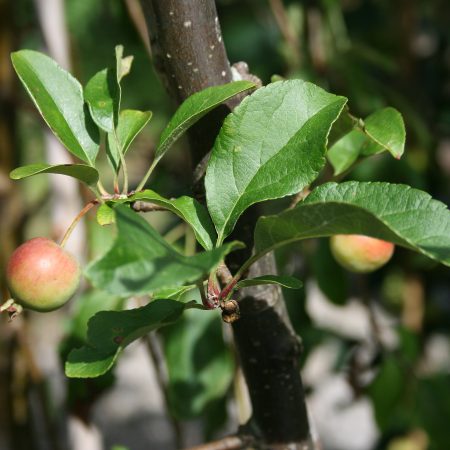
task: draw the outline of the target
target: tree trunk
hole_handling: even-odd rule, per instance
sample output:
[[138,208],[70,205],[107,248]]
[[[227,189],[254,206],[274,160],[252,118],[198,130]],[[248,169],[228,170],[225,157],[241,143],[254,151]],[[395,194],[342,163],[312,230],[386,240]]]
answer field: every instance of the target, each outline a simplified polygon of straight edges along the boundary
[[[301,346],[288,318],[281,290],[274,286],[261,286],[244,289],[240,300],[241,318],[233,324],[234,338],[248,387],[253,409],[252,419],[242,432],[253,434],[259,448],[267,448],[312,449],[304,395],[299,366]],[[155,64],[170,94],[179,103],[193,93],[212,85],[222,84],[233,80],[223,41],[214,0],[141,0],[145,12]],[[206,116],[191,132],[193,158],[197,163],[210,151],[225,116],[235,104],[231,103]],[[257,208],[250,208],[249,212],[239,222],[234,234],[246,243],[248,248],[252,248],[252,230],[257,217]],[[269,255],[252,266],[251,276],[275,273],[276,269],[273,255]]]

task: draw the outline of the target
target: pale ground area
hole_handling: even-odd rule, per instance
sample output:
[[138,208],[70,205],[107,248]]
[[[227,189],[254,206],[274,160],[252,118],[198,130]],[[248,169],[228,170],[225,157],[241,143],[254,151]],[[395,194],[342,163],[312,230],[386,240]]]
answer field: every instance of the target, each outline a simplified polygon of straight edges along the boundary
[[[322,345],[316,348],[309,357],[302,373],[305,385],[313,387],[313,393],[307,398],[315,430],[321,438],[325,450],[372,450],[379,436],[372,405],[368,398],[359,397],[356,401],[344,374],[336,374],[333,369],[339,350],[338,340],[330,339]],[[358,358],[362,361],[370,359],[375,349],[367,308],[358,299],[350,299],[345,306],[337,306],[329,302],[314,283],[308,283],[307,288],[307,311],[313,322],[319,327],[334,331],[339,335],[354,339],[360,343]],[[450,341],[447,336],[436,334],[428,339],[423,357],[417,369],[425,376],[440,372],[450,372]],[[398,344],[398,337],[394,328],[398,321],[379,308],[374,308],[374,314],[379,330],[379,338],[386,348],[395,349]],[[376,373],[367,373],[364,380],[369,382]]]

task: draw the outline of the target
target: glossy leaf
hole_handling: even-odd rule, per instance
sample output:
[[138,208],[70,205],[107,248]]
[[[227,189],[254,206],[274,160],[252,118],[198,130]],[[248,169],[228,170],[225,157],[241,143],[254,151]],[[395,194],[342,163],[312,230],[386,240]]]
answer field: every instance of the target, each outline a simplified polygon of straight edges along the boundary
[[232,231],[239,216],[252,204],[266,200],[278,198],[298,192],[314,180],[325,163],[325,151],[328,134],[333,123],[339,115],[346,101],[344,97],[335,96],[310,83],[299,80],[277,82],[260,89],[247,98],[226,118],[214,146],[208,166],[205,180],[208,208],[218,233],[218,244]]
[[431,198],[429,194],[406,186],[386,183],[369,183],[347,182],[342,184],[328,183],[317,188],[302,202],[295,207],[280,214],[259,219],[255,231],[255,244],[258,254],[264,253],[279,246],[303,239],[341,234],[362,234],[385,240],[419,252],[450,267],[450,212],[444,204]]
[[236,288],[240,289],[245,287],[261,285],[272,284],[291,289],[298,289],[302,288],[303,284],[301,281],[294,277],[289,276],[273,275],[266,275],[253,278],[241,280],[236,284]]
[[118,235],[112,248],[101,258],[88,266],[86,274],[94,286],[102,288],[113,294],[123,296],[141,294],[148,294],[163,288],[175,287],[201,279],[217,266],[224,256],[234,249],[243,246],[235,242],[213,250],[188,257],[181,255],[162,238],[140,215],[123,205],[118,205],[115,209]]
[[182,103],[171,119],[161,135],[159,144],[156,150],[154,165],[162,158],[165,153],[170,147],[187,129],[193,125],[211,110],[232,97],[244,91],[256,87],[253,82],[243,80],[217,86],[213,86],[205,89],[192,95]]
[[84,90],[84,97],[89,106],[92,118],[99,127],[108,133],[113,131],[117,118],[119,106],[119,92],[115,72],[110,69],[103,69],[92,77],[87,84]]
[[[368,136],[381,146],[392,154],[395,158],[400,159],[404,151],[406,135],[403,119],[400,113],[395,109],[391,107],[387,107],[372,114],[363,122],[365,123],[364,130]],[[368,148],[369,154],[373,151]]]
[[102,98],[102,104],[107,106],[108,118],[108,126],[103,128],[108,132],[106,146],[106,150],[108,158],[115,171],[118,172],[120,168],[122,158],[125,154],[134,139],[150,119],[152,113],[131,110],[121,111],[121,99],[122,95],[121,80],[125,76],[130,72],[133,59],[133,56],[123,57],[123,46],[120,45],[115,47],[116,64],[115,69],[108,69],[99,73],[103,73],[101,86]]
[[[149,121],[151,119],[152,113],[149,111],[144,112],[136,110],[124,110],[120,112],[116,132],[108,134],[108,143],[107,152],[111,163],[116,172],[119,170],[121,162],[120,156],[120,149],[124,156],[129,149],[131,144]],[[120,146],[121,149],[117,148],[116,136]]]
[[87,345],[71,351],[65,365],[65,372],[68,377],[79,378],[93,378],[104,374],[112,367],[122,350],[128,345],[137,339],[160,327],[175,322],[189,305],[168,299],[162,299],[154,301],[143,307],[131,310],[121,311],[103,311],[98,313],[88,321]]
[[406,136],[404,123],[401,114],[393,108],[388,107],[378,111],[367,117],[364,122],[355,124],[355,128],[345,135],[340,137],[331,147],[327,153],[327,157],[334,169],[334,174],[338,175],[344,172],[361,156],[368,156],[385,151],[389,151],[395,158],[399,159],[402,155],[404,151],[405,141]]
[[54,60],[39,52],[28,50],[22,50],[11,54],[13,65],[18,75],[37,108],[52,131],[71,153],[88,164],[93,165],[99,149],[98,140],[98,130],[90,118],[89,114],[85,112],[82,88],[79,82],[57,64]]
[[79,164],[72,164],[52,165],[41,163],[35,164],[20,167],[13,170],[10,174],[11,179],[17,180],[44,173],[50,173],[70,176],[83,182],[89,186],[93,186],[97,183],[99,176],[98,171],[91,166]]
[[191,226],[198,241],[205,249],[209,250],[213,248],[217,236],[209,214],[205,207],[193,198],[185,196],[175,199],[166,199],[150,189],[137,193],[126,200],[129,201],[141,201],[150,202],[168,209],[177,215]]

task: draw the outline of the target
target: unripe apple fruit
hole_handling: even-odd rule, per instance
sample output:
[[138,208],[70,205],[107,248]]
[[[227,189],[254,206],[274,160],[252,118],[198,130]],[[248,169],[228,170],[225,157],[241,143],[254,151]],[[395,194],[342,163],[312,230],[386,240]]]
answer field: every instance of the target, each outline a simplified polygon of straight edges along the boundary
[[333,235],[330,240],[330,245],[332,253],[337,261],[344,267],[352,272],[365,273],[371,272],[379,268],[388,262],[394,251],[394,244],[381,240],[362,235]]
[[48,239],[39,237],[29,240],[17,248],[12,255],[7,266],[7,283],[14,301],[19,304],[30,309],[43,312],[55,310],[60,307],[70,299],[77,289],[80,281],[80,268],[74,257],[53,241]]

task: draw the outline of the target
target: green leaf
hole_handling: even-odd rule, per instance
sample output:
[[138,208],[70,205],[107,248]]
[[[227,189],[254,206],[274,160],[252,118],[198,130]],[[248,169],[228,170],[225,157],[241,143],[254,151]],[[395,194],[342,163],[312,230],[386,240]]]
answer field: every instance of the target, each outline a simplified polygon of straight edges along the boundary
[[278,247],[298,240],[316,237],[330,236],[336,234],[362,234],[385,240],[419,252],[450,267],[450,212],[444,204],[431,198],[429,194],[406,186],[386,183],[369,183],[347,182],[342,184],[328,183],[317,188],[302,202],[295,207],[280,214],[259,219],[255,231],[255,246],[259,255]]
[[258,90],[244,100],[226,119],[215,143],[207,169],[205,182],[208,208],[218,233],[219,245],[232,230],[237,220],[244,210],[255,203],[297,193],[314,180],[325,163],[325,151],[328,134],[333,123],[339,115],[346,101],[344,97],[335,96],[310,83],[299,80],[276,82]]
[[[372,114],[367,118],[365,120],[365,125],[364,129],[368,136],[381,146],[392,154],[396,159],[400,159],[404,151],[406,134],[403,119],[400,113],[395,109],[391,107],[387,107]],[[372,150],[368,149],[370,155]]]
[[[445,449],[448,445],[448,419],[450,412],[450,375],[444,370],[440,373],[436,373],[425,378],[419,381],[416,398],[418,403],[412,409],[417,417],[413,426],[416,426],[418,419],[430,438],[430,450],[434,450]],[[411,390],[406,394],[411,400]]]
[[79,82],[57,64],[54,60],[39,52],[28,50],[22,50],[11,54],[13,66],[31,98],[44,119],[53,132],[71,153],[88,164],[93,165],[99,149],[98,141],[99,139],[98,130],[92,122],[84,107],[82,88]]
[[148,122],[151,117],[151,112],[143,112],[135,110],[125,110],[120,112],[121,94],[120,80],[129,73],[133,56],[123,58],[123,46],[116,46],[116,67],[113,69],[104,69],[93,76],[86,86],[84,94],[94,120],[99,127],[108,133],[107,149],[107,153],[111,163],[116,172],[120,169],[121,155],[125,154],[133,140]]
[[334,175],[338,175],[346,171],[359,157],[363,147],[365,145],[369,142],[368,138],[358,129],[354,129],[349,133],[345,135],[334,144],[328,151],[327,156],[330,163],[334,169]]
[[93,315],[103,310],[121,310],[123,307],[123,300],[104,291],[94,289],[88,291],[77,297],[74,306],[66,332],[67,334],[81,342],[85,342],[87,338],[88,322]]
[[99,176],[98,171],[94,168],[88,165],[76,164],[48,165],[50,164],[39,163],[20,167],[13,170],[10,174],[10,179],[17,180],[43,173],[50,173],[70,176],[79,180],[91,187],[97,183]]
[[393,421],[392,412],[397,412],[399,403],[401,403],[405,388],[405,374],[402,370],[397,359],[390,355],[383,360],[379,371],[374,379],[367,389],[367,395],[371,398],[373,405],[376,419],[378,424],[382,430],[386,429],[389,423]]
[[168,391],[169,407],[172,414],[179,419],[191,419],[203,415],[205,410],[212,402],[225,396],[233,379],[234,365],[232,354],[226,346],[223,339],[222,323],[219,315],[215,312],[207,312],[193,309],[185,312],[178,322],[161,330],[163,337],[165,359],[168,371]]
[[96,218],[99,225],[104,226],[109,225],[115,222],[115,216],[113,207],[109,204],[107,203],[103,203],[98,207],[97,211]]
[[271,275],[266,275],[249,279],[245,279],[240,281],[236,284],[236,288],[240,289],[241,288],[252,286],[269,284],[273,284],[292,289],[298,289],[302,288],[303,284],[301,281],[294,277],[289,276]]
[[328,151],[327,157],[334,169],[334,174],[339,175],[345,171],[361,156],[368,156],[385,151],[389,151],[395,158],[399,159],[402,155],[404,151],[405,141],[406,136],[404,123],[401,114],[393,108],[388,107],[378,111],[367,117],[364,122],[355,124],[355,128],[351,131],[336,141]]
[[353,130],[360,122],[355,117],[350,114],[348,104],[343,109],[337,120],[335,121],[329,134],[328,141],[328,146],[330,147],[344,136]]
[[90,319],[88,324],[87,345],[71,351],[65,365],[65,372],[68,377],[77,378],[93,378],[104,374],[110,369],[123,349],[137,339],[162,326],[175,322],[189,305],[168,299],[161,299],[154,301],[143,307],[131,310],[121,311],[103,311],[98,313]]
[[171,299],[181,301],[184,294],[198,287],[195,285],[188,285],[174,288],[167,288],[161,289],[157,291],[152,294],[152,300],[163,298],[161,299]]
[[156,150],[154,165],[160,160],[171,146],[185,131],[199,120],[210,111],[222,103],[234,96],[246,90],[254,88],[255,84],[249,81],[238,81],[218,86],[213,86],[205,89],[192,95],[183,102],[177,110],[164,130],[161,135],[159,144]]
[[136,110],[124,110],[120,112],[116,133],[108,133],[108,142],[107,153],[111,163],[116,172],[119,170],[121,162],[120,151],[117,147],[116,140],[116,136],[123,154],[124,156],[126,154],[131,144],[137,136],[142,130],[152,117],[152,113],[149,111],[144,112]]
[[101,258],[88,266],[86,274],[94,286],[102,288],[116,295],[123,295],[148,294],[163,288],[175,287],[199,280],[213,270],[228,253],[234,249],[242,246],[242,244],[234,242],[213,250],[188,257],[181,255],[162,238],[141,216],[124,205],[118,205],[115,209],[118,235],[112,248]]
[[92,118],[97,125],[103,130],[109,133],[113,131],[117,118],[119,106],[119,90],[114,71],[110,69],[103,69],[92,77],[87,84],[84,90],[84,97],[89,106]]
[[127,199],[127,202],[141,201],[150,202],[166,208],[177,215],[191,226],[198,241],[206,250],[212,249],[216,239],[216,233],[210,217],[205,207],[193,198],[187,196],[183,196],[179,198],[170,200],[164,198],[155,192],[149,189],[137,193]]

